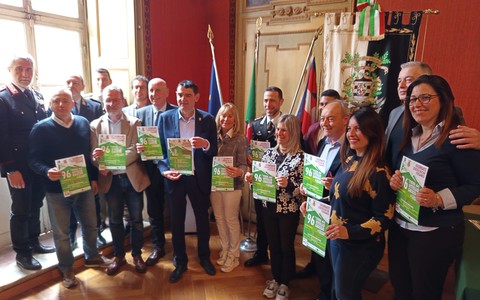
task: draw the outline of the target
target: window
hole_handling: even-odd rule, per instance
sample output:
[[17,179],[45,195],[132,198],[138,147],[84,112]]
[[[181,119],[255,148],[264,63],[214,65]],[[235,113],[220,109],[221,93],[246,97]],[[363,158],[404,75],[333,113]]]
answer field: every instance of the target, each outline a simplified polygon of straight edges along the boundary
[[[47,101],[53,90],[65,86],[65,78],[72,74],[90,74],[90,69],[88,63],[88,56],[86,43],[87,39],[86,22],[85,16],[86,10],[81,0],[29,0],[25,1],[19,0],[0,0],[0,31],[4,37],[0,49],[0,55],[2,59],[0,67],[0,84],[8,83],[10,76],[7,70],[8,62],[15,53],[29,53],[36,59],[36,73],[32,85],[40,90]],[[85,81],[89,88],[89,80]]]

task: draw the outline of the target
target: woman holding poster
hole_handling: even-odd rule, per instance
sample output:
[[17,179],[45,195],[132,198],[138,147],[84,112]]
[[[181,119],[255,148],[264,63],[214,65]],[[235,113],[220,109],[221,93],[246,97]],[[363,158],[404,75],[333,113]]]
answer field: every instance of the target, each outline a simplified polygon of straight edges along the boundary
[[384,162],[384,153],[385,141],[384,130],[379,116],[372,108],[363,108],[350,115],[345,135],[345,141],[342,146],[340,152],[342,167],[337,173],[330,186],[331,222],[326,231],[326,235],[330,240],[330,250],[333,272],[332,294],[337,299],[361,299],[361,292],[369,275],[376,267],[383,256],[385,245],[385,231],[389,226],[393,217],[395,197],[394,193],[389,186],[390,173]]
[[[290,293],[288,286],[289,282],[295,274],[296,265],[294,244],[295,236],[299,220],[299,208],[303,198],[299,191],[303,176],[303,164],[304,154],[300,144],[300,124],[296,116],[284,114],[279,118],[275,132],[277,146],[266,150],[262,158],[262,162],[275,164],[277,168],[276,185],[276,203],[264,201],[262,210],[268,242],[270,246],[271,268],[273,279],[268,281],[263,294],[266,298],[287,299]],[[248,182],[252,182],[252,173],[247,173],[244,178]]]
[[[233,179],[233,191],[224,190],[218,189],[211,192],[210,197],[212,207],[215,217],[222,249],[217,262],[221,267],[221,272],[230,272],[239,265],[240,247],[240,225],[238,220],[243,184],[243,176],[247,168],[247,153],[248,149],[246,136],[242,135],[240,121],[237,108],[231,103],[225,103],[220,108],[217,114],[216,119],[218,142],[218,157],[230,158],[231,165],[225,164],[221,172]],[[212,188],[216,185],[215,180],[212,180]],[[220,169],[213,167],[214,171]]]
[[[461,251],[465,229],[462,206],[469,204],[480,194],[480,176],[476,175],[480,167],[480,152],[475,150],[460,150],[448,139],[449,131],[456,128],[460,123],[454,107],[454,96],[448,83],[442,77],[434,75],[422,75],[408,87],[405,105],[404,123],[405,135],[400,150],[402,155],[429,168],[425,177],[425,184],[413,195],[415,202],[419,204],[418,224],[414,224],[398,213],[395,214],[395,222],[389,233],[389,265],[391,281],[395,290],[395,299],[441,299],[445,280],[449,267]],[[406,180],[400,171],[396,170],[390,181],[390,186],[397,191],[404,186]],[[397,170],[401,166],[394,166]]]

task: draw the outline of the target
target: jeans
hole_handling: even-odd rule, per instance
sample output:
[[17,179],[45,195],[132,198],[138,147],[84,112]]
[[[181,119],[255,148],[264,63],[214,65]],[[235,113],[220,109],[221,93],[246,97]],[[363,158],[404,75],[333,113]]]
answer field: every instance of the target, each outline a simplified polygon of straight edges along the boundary
[[9,183],[9,188],[12,201],[10,219],[10,231],[13,248],[16,253],[27,256],[31,256],[32,252],[31,246],[36,243],[38,243],[38,237],[40,233],[40,222],[39,218],[40,214],[40,209],[43,204],[43,200],[45,196],[45,189],[41,178],[37,175],[29,171],[22,171],[22,174],[25,181],[25,189],[13,189]]
[[350,300],[362,300],[361,292],[370,274],[376,267],[380,261],[383,255],[385,246],[385,237],[383,235],[367,240],[357,240],[353,241],[345,240],[330,240],[330,249],[333,271],[333,291],[335,299]]
[[105,195],[109,208],[109,223],[112,236],[115,257],[123,258],[125,254],[124,239],[126,234],[123,219],[123,213],[125,204],[127,206],[130,218],[130,241],[132,252],[132,256],[140,256],[144,241],[143,234],[143,221],[142,217],[143,203],[143,193],[135,191],[126,174],[122,174],[118,175],[113,175],[112,182],[110,189]]
[[53,231],[54,243],[56,248],[56,252],[59,263],[59,269],[64,272],[72,268],[74,259],[69,239],[70,219],[72,210],[79,222],[80,222],[83,240],[83,247],[86,259],[96,259],[99,255],[96,245],[97,228],[96,223],[94,197],[92,191],[87,191],[68,197],[64,197],[62,193],[47,193],[46,196],[48,206],[49,216]]

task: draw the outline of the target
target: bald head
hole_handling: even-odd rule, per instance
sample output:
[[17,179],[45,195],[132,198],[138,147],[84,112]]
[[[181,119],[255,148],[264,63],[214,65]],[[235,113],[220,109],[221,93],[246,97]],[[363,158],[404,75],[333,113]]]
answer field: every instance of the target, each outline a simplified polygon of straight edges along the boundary
[[160,78],[154,78],[149,81],[148,86],[148,90],[150,102],[159,110],[164,106],[166,105],[169,92],[166,81]]

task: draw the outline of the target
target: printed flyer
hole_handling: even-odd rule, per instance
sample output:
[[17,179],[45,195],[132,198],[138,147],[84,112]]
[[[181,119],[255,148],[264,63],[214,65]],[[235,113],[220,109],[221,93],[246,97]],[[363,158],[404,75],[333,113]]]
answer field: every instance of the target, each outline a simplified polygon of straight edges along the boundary
[[275,164],[253,161],[252,167],[253,181],[253,195],[254,199],[263,200],[275,203],[276,201],[276,179],[275,181],[276,173],[276,166]]
[[137,128],[138,138],[138,142],[144,146],[144,150],[141,154],[141,161],[164,159],[162,148],[160,143],[160,139],[157,127],[153,126],[138,126]]
[[325,258],[325,254],[327,242],[327,238],[325,234],[327,226],[329,225],[331,206],[327,204],[309,197],[307,199],[307,210],[305,218],[302,242],[302,244],[316,253]]
[[325,173],[325,160],[313,155],[305,154],[304,158],[304,162],[303,181],[302,180],[303,187],[308,196],[318,199],[323,198],[323,193],[324,187],[321,183],[321,178],[323,178]]
[[126,134],[99,134],[99,146],[104,152],[104,156],[99,159],[99,170],[126,170]]
[[181,174],[188,175],[194,175],[193,166],[193,153],[191,144],[188,138],[169,138],[167,139],[169,156],[170,169],[177,171]]
[[416,194],[424,185],[428,170],[428,167],[415,161],[403,156],[400,169],[403,179],[403,187],[397,191],[396,211],[411,223],[418,225],[418,220],[420,209],[420,204],[415,199]]
[[64,197],[69,197],[73,195],[81,193],[85,191],[91,190],[90,182],[88,176],[84,155],[79,155],[60,159],[54,161],[58,170],[62,172],[62,177],[60,178],[60,182],[62,189]]
[[266,149],[270,148],[270,143],[267,141],[259,141],[251,140],[250,147],[250,151],[252,158],[253,161],[261,161],[263,154]]
[[234,191],[234,178],[227,175],[226,167],[233,167],[233,156],[214,156],[212,164],[212,182],[211,191],[215,192],[216,191]]

